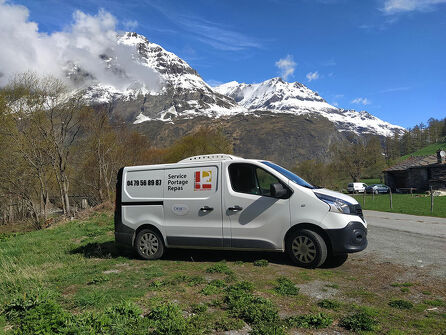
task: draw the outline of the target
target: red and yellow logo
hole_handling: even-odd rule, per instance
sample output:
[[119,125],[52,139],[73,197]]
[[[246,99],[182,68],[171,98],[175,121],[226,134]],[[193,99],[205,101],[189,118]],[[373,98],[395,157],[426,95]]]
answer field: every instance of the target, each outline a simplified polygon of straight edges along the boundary
[[211,190],[212,188],[212,171],[196,171],[195,174],[194,190],[197,191],[207,190]]

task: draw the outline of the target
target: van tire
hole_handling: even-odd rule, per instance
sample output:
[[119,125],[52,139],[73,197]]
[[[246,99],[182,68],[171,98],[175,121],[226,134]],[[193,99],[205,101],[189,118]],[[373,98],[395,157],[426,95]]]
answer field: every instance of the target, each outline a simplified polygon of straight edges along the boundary
[[301,267],[308,268],[316,268],[322,265],[325,261],[327,257],[327,245],[322,237],[314,231],[306,229],[302,229],[291,233],[286,242],[286,249],[292,261]]
[[148,260],[152,260],[161,258],[164,252],[164,245],[162,237],[155,231],[151,229],[142,229],[137,235],[135,239],[135,249],[138,255],[142,258]]

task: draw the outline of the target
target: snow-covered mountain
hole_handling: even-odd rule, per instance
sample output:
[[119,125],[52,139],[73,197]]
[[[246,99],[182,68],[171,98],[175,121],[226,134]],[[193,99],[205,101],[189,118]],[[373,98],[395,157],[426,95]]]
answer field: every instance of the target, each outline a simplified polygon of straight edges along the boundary
[[299,115],[308,114],[316,114],[324,117],[333,122],[340,131],[351,131],[358,134],[371,133],[386,136],[390,136],[395,132],[399,132],[404,130],[404,128],[390,124],[364,111],[347,110],[338,108],[329,104],[315,92],[299,82],[289,83],[277,77],[255,84],[247,84],[234,81],[215,87],[214,90],[224,95],[231,97],[240,105],[251,111],[258,110],[265,110],[277,113],[286,113]]
[[[136,33],[128,32],[117,36],[117,46],[125,46],[134,62],[145,67],[148,72],[155,71],[159,78],[159,90],[149,90],[145,87],[143,82],[132,82],[126,87],[119,89],[110,85],[105,85],[101,82],[89,80],[89,86],[85,90],[84,97],[93,104],[113,104],[118,103],[122,106],[127,102],[134,107],[136,102],[137,109],[132,112],[127,109],[125,119],[134,123],[139,123],[152,120],[172,121],[175,117],[193,117],[199,115],[206,115],[212,117],[218,117],[226,115],[231,115],[246,111],[231,99],[213,90],[187,62],[156,44],[148,41],[145,37]],[[126,68],[120,65],[119,55],[110,50],[110,54],[100,55],[111,71],[120,73],[126,79]],[[82,73],[80,69],[74,68],[69,72],[68,76],[79,81],[79,73]],[[91,79],[84,73],[81,77]]]
[[[180,119],[192,119],[197,117],[226,118],[242,115],[253,115],[258,111],[268,111],[275,114],[310,115],[326,118],[333,123],[338,130],[352,132],[358,135],[371,134],[389,136],[396,132],[402,132],[403,128],[381,120],[364,111],[347,110],[338,108],[329,104],[315,92],[299,82],[289,83],[279,78],[273,78],[257,84],[246,84],[233,81],[212,89],[187,62],[156,44],[148,41],[145,37],[136,33],[128,32],[117,36],[116,45],[100,56],[109,72],[123,79],[117,85],[105,84],[84,70],[74,60],[66,69],[67,76],[83,89],[84,97],[92,104],[107,104],[112,106],[113,112],[126,121],[136,124],[148,121],[174,122]],[[158,82],[158,89],[149,88],[144,81],[132,79],[129,74],[134,72],[137,64],[139,72],[147,72],[153,82],[154,74]]]

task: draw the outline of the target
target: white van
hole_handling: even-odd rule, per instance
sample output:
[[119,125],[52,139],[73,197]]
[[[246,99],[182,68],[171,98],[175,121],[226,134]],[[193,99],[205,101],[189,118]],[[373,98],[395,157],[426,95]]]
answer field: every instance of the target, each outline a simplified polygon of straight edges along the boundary
[[349,183],[347,187],[347,191],[350,193],[364,193],[366,188],[368,187],[368,185],[364,183],[359,182],[355,182],[353,183]]
[[328,256],[362,251],[367,245],[367,226],[359,203],[350,196],[326,189],[316,188],[293,173],[269,161],[246,159],[224,154],[217,154],[191,157],[174,164],[124,167],[118,173],[115,219],[115,236],[116,242],[133,247],[143,259],[156,259],[162,256],[165,248],[187,248],[286,251],[294,262],[300,266],[313,268],[322,265]]

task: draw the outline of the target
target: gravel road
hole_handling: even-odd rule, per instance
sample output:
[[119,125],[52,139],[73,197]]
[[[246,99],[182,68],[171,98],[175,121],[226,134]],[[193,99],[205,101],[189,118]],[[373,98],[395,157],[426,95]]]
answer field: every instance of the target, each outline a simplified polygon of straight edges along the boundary
[[445,278],[446,276],[446,219],[422,216],[418,216],[374,211],[363,211],[368,224],[368,239],[369,243],[367,249],[359,254],[375,257],[383,261],[410,266],[414,266],[428,270],[431,274]]

